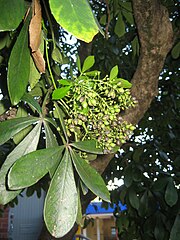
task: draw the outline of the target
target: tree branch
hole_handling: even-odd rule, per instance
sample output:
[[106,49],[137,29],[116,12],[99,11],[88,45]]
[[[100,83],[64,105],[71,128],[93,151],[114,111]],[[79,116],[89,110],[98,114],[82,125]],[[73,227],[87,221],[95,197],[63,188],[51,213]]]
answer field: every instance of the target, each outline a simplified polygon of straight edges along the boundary
[[[137,107],[127,110],[122,119],[134,124],[138,124],[141,119],[150,106],[151,102],[158,93],[158,83],[159,75],[161,71],[164,64],[165,59],[173,44],[173,32],[171,23],[169,19],[168,12],[166,8],[160,4],[158,0],[145,1],[143,0],[133,0],[133,5],[135,20],[136,24],[141,47],[140,55],[137,68],[132,80],[133,85],[131,90],[132,94],[138,101]],[[103,173],[113,156],[112,154],[108,155],[104,155],[99,157],[94,161],[90,163],[99,173]]]

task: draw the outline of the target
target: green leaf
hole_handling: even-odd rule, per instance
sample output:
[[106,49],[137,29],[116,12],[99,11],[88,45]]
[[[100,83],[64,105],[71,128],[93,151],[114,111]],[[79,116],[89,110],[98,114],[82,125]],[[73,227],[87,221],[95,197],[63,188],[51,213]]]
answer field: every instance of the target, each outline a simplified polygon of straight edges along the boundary
[[129,11],[125,10],[122,10],[122,14],[123,14],[127,21],[130,25],[134,25],[134,20],[133,13]]
[[71,159],[68,150],[66,149],[65,153],[57,170],[52,180],[45,200],[44,213],[44,217],[46,225],[49,231],[54,237],[59,238],[65,235],[73,226],[76,220],[78,208],[78,198],[73,171]]
[[57,161],[58,158],[60,161],[60,156],[62,152],[62,148],[58,147],[54,147],[52,148],[38,150],[23,156],[15,162],[15,163],[11,168],[8,175],[8,185],[10,189],[15,190],[21,189],[32,185],[36,183],[44,176],[45,176],[54,165]]
[[110,202],[110,195],[108,190],[100,174],[93,168],[83,159],[74,151],[71,148],[71,154],[73,162],[78,173],[80,177],[85,184],[93,193],[101,198],[105,201]]
[[121,86],[124,88],[131,88],[132,86],[132,84],[128,81],[121,78],[120,80],[121,82]]
[[0,173],[0,204],[6,205],[4,204],[6,204],[16,197],[20,192],[21,191],[8,191],[6,187],[6,176],[10,168],[15,162],[18,159],[24,155],[31,152],[36,150],[39,140],[40,133],[41,127],[41,122],[37,124],[33,129],[24,139],[20,144],[16,146],[12,152],[8,155],[4,163],[1,168]]
[[133,181],[132,172],[132,168],[129,166],[125,168],[125,170],[124,175],[125,173],[124,178],[124,182],[126,187],[130,187]]
[[77,57],[76,64],[80,73],[82,72],[81,67],[80,57],[78,55]]
[[84,61],[83,65],[82,70],[83,73],[89,69],[94,65],[95,61],[94,56],[88,56]]
[[122,16],[121,12],[119,12],[118,17],[118,19],[116,23],[114,31],[117,35],[118,37],[122,37],[124,35],[126,31],[125,30],[125,26]]
[[64,98],[67,94],[71,87],[72,86],[64,86],[66,87],[62,87],[54,90],[52,94],[52,99],[54,100],[58,100]]
[[103,154],[103,150],[101,148],[97,148],[97,142],[94,140],[87,140],[85,141],[76,142],[69,144],[72,146],[82,151],[83,151],[96,154]]
[[171,52],[171,54],[174,59],[178,59],[180,55],[180,40],[173,48]]
[[8,120],[1,122],[0,123],[0,144],[2,144],[9,140],[12,137],[17,133],[28,126],[35,123],[39,121],[39,118],[30,116],[27,117],[17,118],[16,118]]
[[37,69],[31,56],[30,59],[30,70],[29,79],[29,83],[32,90],[38,82],[41,77],[41,75]]
[[8,77],[7,75],[8,81],[8,89],[11,101],[13,105],[16,105],[20,100],[24,93],[25,93],[29,78],[30,70],[30,51],[28,45],[28,32],[29,22],[30,18],[28,17],[26,20],[22,29],[11,52],[10,58],[8,64]]
[[71,86],[72,85],[72,81],[71,81],[67,79],[62,79],[57,81],[62,85],[67,86]]
[[68,141],[68,137],[66,128],[63,117],[63,112],[56,102],[54,102],[55,108],[61,125],[61,127],[65,136],[67,143]]
[[34,109],[41,115],[42,114],[42,110],[39,104],[33,97],[30,93],[25,93],[21,99],[22,101],[26,102]]
[[80,196],[80,191],[78,187],[78,210],[77,214],[76,223],[82,227],[83,227],[82,218],[83,218],[82,213],[81,201]]
[[178,195],[176,187],[174,185],[173,180],[174,179],[170,178],[166,188],[165,195],[165,200],[167,204],[171,207],[175,205],[178,199]]
[[[46,137],[46,148],[53,147],[59,146],[58,145],[58,141],[57,143],[56,137],[52,131],[49,125],[46,121],[44,121],[44,125]],[[57,164],[56,162],[53,167],[52,167],[49,172],[51,179],[54,174],[58,166],[59,162],[58,158],[57,160]],[[62,149],[63,152],[64,148],[64,146]],[[60,157],[61,159],[61,156]]]
[[52,59],[58,63],[63,64],[63,57],[59,48],[58,47],[54,47],[52,53]]
[[0,32],[3,31],[11,31],[16,29],[22,20],[25,13],[25,9],[24,0],[1,0],[0,3],[1,14],[0,15]]
[[87,0],[50,0],[49,2],[51,11],[54,16],[54,17],[59,24],[67,31],[79,39],[86,42],[91,42],[93,38],[98,32],[100,30],[98,24],[97,24],[94,16],[90,6]]
[[129,200],[132,207],[138,210],[139,206],[139,200],[135,191],[133,188],[130,188],[129,193]]
[[[32,126],[31,125],[27,127],[22,130],[15,135],[14,134],[13,140],[16,145],[29,133],[32,128]],[[21,106],[23,105],[19,106],[18,110],[17,111],[16,118],[27,117],[28,115],[27,111],[22,107]]]
[[171,230],[170,237],[171,240],[179,240],[180,238],[180,214],[177,214],[176,218],[174,222],[173,226]]
[[118,74],[118,66],[116,66],[118,65],[114,66],[111,70],[109,79],[110,81],[116,78]]

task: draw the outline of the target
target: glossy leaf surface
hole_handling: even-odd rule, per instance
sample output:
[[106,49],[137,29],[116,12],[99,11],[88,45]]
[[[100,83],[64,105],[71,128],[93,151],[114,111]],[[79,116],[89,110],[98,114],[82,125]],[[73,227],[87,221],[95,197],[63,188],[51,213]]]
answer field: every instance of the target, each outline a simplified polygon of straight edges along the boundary
[[83,73],[89,69],[94,65],[95,61],[94,56],[88,56],[85,60],[83,64],[82,71]]
[[29,16],[26,20],[22,29],[11,52],[10,58],[8,64],[8,89],[11,101],[14,106],[18,103],[25,92],[28,83],[30,71],[30,51],[28,45],[28,34],[29,20]]
[[99,27],[96,22],[89,4],[87,0],[50,0],[49,2],[52,13],[54,16],[57,22],[66,30],[77,38],[86,42],[91,42],[94,36],[98,33],[99,29]]
[[97,144],[95,140],[86,140],[88,141],[83,141],[71,143],[70,145],[82,151],[83,151],[96,154],[103,154],[103,152],[101,148],[97,148]]
[[1,14],[0,15],[0,32],[3,31],[8,31],[15,30],[18,26],[22,20],[25,13],[25,9],[24,0],[1,0],[0,3]]
[[172,179],[170,179],[167,185],[165,193],[165,200],[167,204],[171,207],[176,204],[176,203],[178,199],[178,195],[176,187],[175,187],[173,182]]
[[89,189],[95,194],[101,198],[105,201],[110,201],[110,197],[109,192],[100,174],[93,168],[83,159],[78,155],[75,151],[71,150],[71,154],[73,162],[78,173],[82,180]]
[[29,116],[31,117],[26,117],[11,119],[6,121],[0,122],[0,144],[2,144],[4,143],[12,137],[17,133],[28,126],[37,122],[38,120],[39,122],[39,118],[33,117]]
[[67,149],[64,155],[58,168],[54,175],[49,188],[45,202],[44,213],[44,217],[46,225],[49,231],[54,237],[59,238],[63,236],[71,229],[74,224],[76,220],[78,208],[78,199],[76,187],[74,177],[72,165],[70,156]]
[[4,163],[1,168],[0,173],[0,204],[6,205],[4,204],[6,204],[13,199],[18,195],[20,191],[8,191],[6,187],[6,176],[9,170],[9,169],[15,162],[16,161],[24,155],[31,152],[36,150],[39,140],[40,133],[41,127],[41,123],[38,123],[34,128],[24,139],[20,144],[16,146],[12,152],[8,155]]
[[9,172],[8,177],[8,185],[10,189],[21,189],[32,185],[39,181],[53,166],[57,161],[57,159],[59,159],[61,152],[61,147],[55,147],[51,148],[45,149],[35,151],[24,156],[19,159],[16,162],[12,167]]

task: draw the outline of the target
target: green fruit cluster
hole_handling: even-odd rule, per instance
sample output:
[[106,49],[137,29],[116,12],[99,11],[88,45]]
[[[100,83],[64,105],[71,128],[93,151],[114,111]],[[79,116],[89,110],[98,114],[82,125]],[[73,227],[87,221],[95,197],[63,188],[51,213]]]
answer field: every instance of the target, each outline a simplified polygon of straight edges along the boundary
[[74,137],[76,141],[91,139],[97,140],[98,146],[103,148],[104,153],[108,153],[112,152],[114,147],[121,144],[125,142],[132,133],[135,128],[133,125],[126,122],[122,120],[121,114],[124,110],[134,106],[136,104],[136,100],[132,98],[131,94],[129,89],[124,89],[121,85],[121,81],[109,81],[108,76],[101,80],[93,78],[92,79],[84,75],[79,78],[75,79],[73,86],[70,90],[66,96],[66,103],[69,107],[67,119],[65,121],[69,137]]

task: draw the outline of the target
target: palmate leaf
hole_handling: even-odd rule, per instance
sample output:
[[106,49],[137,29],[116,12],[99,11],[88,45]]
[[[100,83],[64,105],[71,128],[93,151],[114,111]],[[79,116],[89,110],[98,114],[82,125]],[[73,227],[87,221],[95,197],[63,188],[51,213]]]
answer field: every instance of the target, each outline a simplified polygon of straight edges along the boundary
[[85,184],[93,193],[101,198],[105,201],[110,202],[110,195],[108,190],[100,174],[93,168],[72,149],[71,149],[70,153],[75,167],[80,177]]
[[54,17],[59,24],[66,30],[77,38],[86,42],[91,42],[93,38],[98,32],[100,30],[98,24],[97,24],[94,16],[90,6],[87,0],[50,0],[49,2],[51,11],[54,16]]
[[101,148],[97,148],[97,144],[95,140],[88,140],[84,141],[76,142],[69,144],[72,146],[82,151],[89,152],[87,153],[99,154],[103,154],[103,150]]
[[45,200],[44,213],[44,217],[46,225],[49,231],[54,237],[59,238],[63,236],[71,229],[74,224],[76,220],[78,208],[78,198],[77,191],[74,178],[73,170],[70,156],[68,150],[66,149],[65,153],[58,168],[55,173],[52,180]]
[[1,0],[0,3],[1,14],[0,15],[0,32],[3,31],[8,31],[15,30],[18,26],[22,20],[25,13],[25,7],[24,0]]
[[28,45],[28,30],[30,18],[30,14],[29,14],[20,33],[12,50],[8,64],[8,77],[7,75],[8,83],[8,89],[11,101],[14,106],[18,103],[25,92],[28,83],[30,71],[30,51]]
[[40,133],[41,127],[41,122],[34,127],[34,128],[24,139],[20,144],[16,146],[14,150],[8,155],[4,163],[1,168],[0,173],[0,204],[6,205],[4,204],[6,204],[16,197],[19,193],[21,191],[8,191],[6,187],[6,176],[10,168],[14,163],[15,161],[24,155],[31,152],[36,150],[39,140]]
[[58,158],[60,160],[61,153],[64,146],[60,147],[56,147],[45,149],[38,150],[23,156],[19,159],[16,162],[11,168],[8,175],[8,185],[10,189],[15,190],[21,189],[32,185],[39,181],[42,177],[46,175],[52,167],[56,164]]
[[0,144],[2,144],[9,140],[12,137],[17,133],[28,126],[35,123],[39,121],[40,119],[36,117],[28,116],[29,117],[24,117],[11,119],[6,121],[0,122]]

